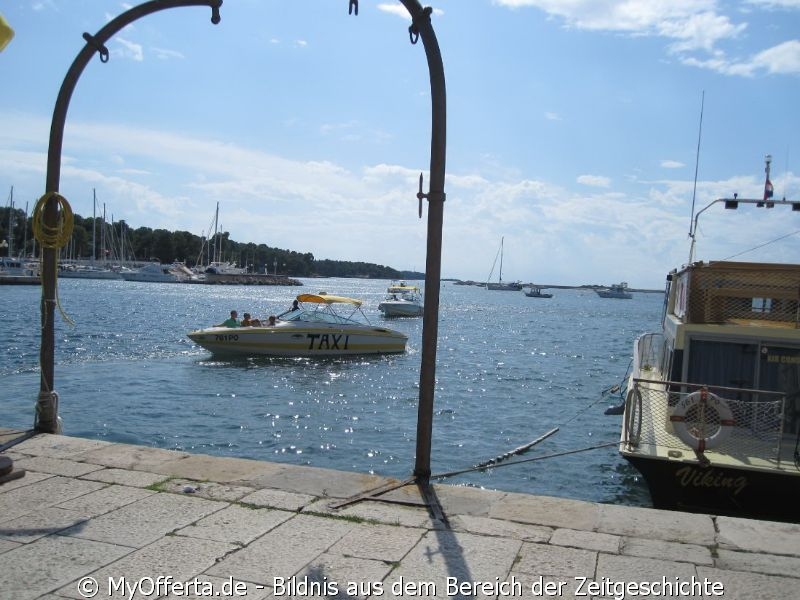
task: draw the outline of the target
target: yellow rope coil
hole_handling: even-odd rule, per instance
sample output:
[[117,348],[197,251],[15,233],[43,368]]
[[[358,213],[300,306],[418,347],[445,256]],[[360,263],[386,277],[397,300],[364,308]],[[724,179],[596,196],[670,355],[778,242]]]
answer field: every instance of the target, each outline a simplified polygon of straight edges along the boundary
[[[43,248],[58,249],[65,246],[69,241],[73,231],[74,219],[71,207],[67,200],[57,192],[46,192],[37,202],[32,215],[32,227],[34,235]],[[55,198],[58,203],[58,221],[56,226],[48,226],[44,221],[44,212],[50,198]]]
[[[32,215],[32,227],[35,238],[39,241],[42,248],[58,250],[68,243],[72,235],[74,223],[74,216],[69,202],[57,192],[50,191],[44,194],[37,202]],[[45,223],[44,214],[49,200],[54,198],[58,204],[58,219],[55,226],[50,226]],[[66,314],[61,305],[56,282],[55,297],[55,302],[64,320],[71,325],[75,324]],[[39,269],[43,278],[44,270]],[[44,293],[44,284],[41,289]]]

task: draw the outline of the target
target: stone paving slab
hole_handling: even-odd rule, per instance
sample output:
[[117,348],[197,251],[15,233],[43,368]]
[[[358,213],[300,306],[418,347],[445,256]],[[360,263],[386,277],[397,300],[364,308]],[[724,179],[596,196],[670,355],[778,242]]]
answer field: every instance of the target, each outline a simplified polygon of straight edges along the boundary
[[93,470],[81,476],[81,479],[117,484],[129,486],[145,488],[162,481],[165,479],[163,475],[141,471],[133,471],[117,468],[103,468],[98,466],[97,470]]
[[747,550],[745,551],[796,556],[800,556],[800,524],[758,521],[740,518],[724,517],[719,517],[716,521],[719,532],[719,544],[721,548]]
[[[130,553],[98,570],[91,572],[90,576],[99,582],[104,582],[94,599],[123,598],[124,588],[118,592],[118,587],[114,585],[124,579],[129,582],[143,581],[146,585],[150,585],[146,578],[154,578],[160,575],[169,574],[177,581],[186,581],[198,576],[206,569],[227,554],[237,548],[233,545],[223,542],[195,539],[189,544],[185,538],[174,536],[162,538],[147,546]],[[71,584],[60,588],[56,593],[78,600],[83,598],[77,585]],[[138,599],[154,596],[145,588],[141,588],[141,593],[132,597]],[[111,590],[107,584],[110,578],[114,579]]]
[[60,435],[37,435],[13,447],[18,451],[33,456],[41,456],[62,459],[70,459],[77,460],[84,454],[96,449],[114,447],[112,443],[104,441],[71,437]]
[[240,500],[243,503],[292,511],[299,511],[313,503],[316,498],[312,495],[273,489],[260,489],[242,497]]
[[714,560],[710,547],[692,544],[686,544],[655,539],[634,538],[626,537],[622,541],[621,554],[649,558],[660,558],[680,562],[688,562],[698,565],[704,565],[713,566]]
[[51,506],[0,523],[0,538],[24,543],[31,542],[48,535],[54,534],[71,527],[78,527],[90,518],[82,512]]
[[290,578],[342,538],[357,525],[345,520],[311,516],[297,515],[260,537],[238,552],[227,557],[209,570],[207,574],[221,576],[233,576],[234,578],[271,586],[274,577]]
[[[23,515],[38,511],[61,502],[104,488],[105,484],[74,479],[61,476],[53,476],[28,485],[21,485],[6,491],[5,485],[0,489],[5,493],[0,493],[0,525]],[[27,475],[21,479],[26,479]]]
[[241,546],[245,545],[281,524],[292,517],[292,513],[264,508],[259,509],[234,505],[227,505],[226,507],[203,518],[192,524],[177,530],[175,534],[189,537],[228,542]]
[[72,477],[77,477],[95,471],[101,470],[102,466],[88,464],[69,460],[44,456],[32,456],[15,461],[15,467],[39,472]]
[[20,600],[32,599],[53,591],[131,552],[131,548],[117,545],[56,535],[50,535],[29,544],[25,544],[2,554],[2,569],[0,569],[0,588],[5,598]]
[[63,532],[67,535],[111,543],[123,543],[128,546],[141,547],[151,543],[168,534],[201,518],[225,508],[226,504],[197,498],[191,498],[170,494],[153,494],[135,502],[127,504],[111,512],[100,515],[81,525]]
[[454,578],[460,582],[504,580],[520,551],[523,541],[492,538],[472,534],[439,529],[427,532],[417,545],[408,553],[401,563],[391,574],[391,584],[410,585],[416,583],[430,583],[431,587],[424,596],[438,598],[469,596],[458,592],[448,596],[448,578]]
[[206,481],[200,482],[194,480],[181,478],[171,478],[165,480],[157,486],[159,490],[174,493],[191,494],[194,496],[207,499],[232,502],[241,500],[244,497],[256,491],[254,488]]
[[716,569],[704,567],[698,567],[697,572],[699,577],[706,578],[712,581],[724,582],[724,600],[788,600],[798,597],[798,579],[756,573]]

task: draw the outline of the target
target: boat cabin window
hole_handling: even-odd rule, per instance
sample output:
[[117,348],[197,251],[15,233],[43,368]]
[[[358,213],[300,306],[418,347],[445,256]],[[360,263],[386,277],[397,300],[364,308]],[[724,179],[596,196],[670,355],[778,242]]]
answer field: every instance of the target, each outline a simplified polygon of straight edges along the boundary
[[751,307],[752,312],[761,313],[768,313],[772,311],[772,298],[752,298]]
[[[772,346],[766,343],[731,343],[712,340],[693,339],[690,343],[689,361],[686,381],[711,386],[719,386],[777,391],[786,394],[786,403],[784,417],[784,432],[795,434],[800,430],[800,348]],[[751,393],[741,392],[730,399],[743,400],[756,400]]]

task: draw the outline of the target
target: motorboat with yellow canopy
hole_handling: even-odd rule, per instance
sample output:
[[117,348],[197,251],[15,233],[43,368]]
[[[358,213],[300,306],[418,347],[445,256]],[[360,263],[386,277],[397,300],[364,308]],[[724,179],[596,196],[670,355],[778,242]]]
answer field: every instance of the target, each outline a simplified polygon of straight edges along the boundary
[[266,319],[256,326],[229,327],[225,326],[213,326],[188,333],[188,337],[197,344],[216,355],[277,356],[300,357],[362,355],[405,352],[407,336],[400,332],[371,324],[361,309],[362,301],[353,298],[319,293],[319,294],[298,294],[296,308],[278,315],[273,326]]

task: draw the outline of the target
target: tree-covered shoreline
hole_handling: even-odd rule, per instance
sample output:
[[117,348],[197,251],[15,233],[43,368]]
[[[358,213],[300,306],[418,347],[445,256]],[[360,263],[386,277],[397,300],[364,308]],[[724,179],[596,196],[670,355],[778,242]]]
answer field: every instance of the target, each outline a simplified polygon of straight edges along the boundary
[[[191,267],[207,265],[213,261],[229,262],[247,268],[249,272],[287,275],[297,277],[344,277],[394,279],[423,279],[424,273],[397,270],[391,267],[361,261],[357,262],[315,258],[312,253],[277,248],[251,242],[238,242],[231,239],[229,232],[219,232],[207,239],[187,231],[172,231],[146,227],[132,228],[123,220],[106,224],[102,218],[85,218],[75,214],[72,234],[66,247],[62,249],[61,257],[65,260],[91,260],[120,263],[158,261],[163,263],[182,262]],[[33,256],[35,243],[30,221],[22,209],[3,207],[0,211],[0,240],[6,240],[13,249],[13,256]]]

